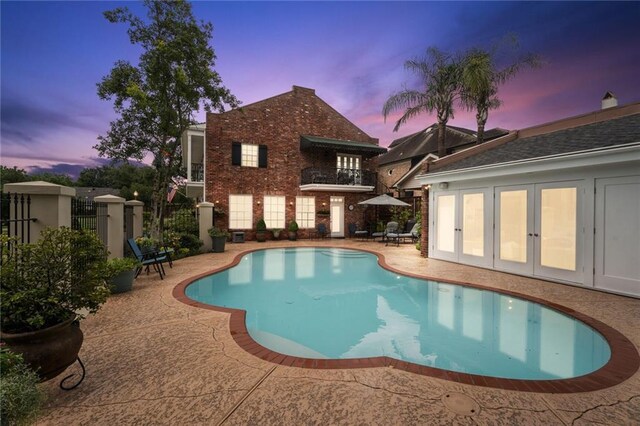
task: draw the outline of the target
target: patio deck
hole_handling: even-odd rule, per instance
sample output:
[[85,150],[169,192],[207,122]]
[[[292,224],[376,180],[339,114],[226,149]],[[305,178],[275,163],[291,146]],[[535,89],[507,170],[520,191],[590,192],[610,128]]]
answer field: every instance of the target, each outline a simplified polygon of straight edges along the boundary
[[[569,394],[518,392],[463,384],[415,374],[388,367],[332,370],[314,370],[277,365],[251,355],[237,345],[229,331],[229,314],[188,306],[172,297],[173,287],[186,278],[230,263],[239,252],[254,248],[314,245],[369,249],[382,253],[389,265],[403,271],[505,289],[545,299],[582,312],[615,328],[640,348],[640,300],[613,295],[440,261],[423,259],[412,244],[390,247],[377,243],[345,240],[283,242],[228,244],[226,253],[206,254],[177,261],[162,282],[155,274],[137,278],[133,292],[112,296],[99,313],[81,322],[85,337],[81,355],[87,369],[87,378],[77,389],[65,393],[56,386],[61,377],[42,385],[50,397],[38,424],[323,424],[621,424],[636,424],[640,418],[640,371],[621,384],[598,391]],[[461,394],[470,397],[477,405],[474,413],[463,414],[449,402]]]

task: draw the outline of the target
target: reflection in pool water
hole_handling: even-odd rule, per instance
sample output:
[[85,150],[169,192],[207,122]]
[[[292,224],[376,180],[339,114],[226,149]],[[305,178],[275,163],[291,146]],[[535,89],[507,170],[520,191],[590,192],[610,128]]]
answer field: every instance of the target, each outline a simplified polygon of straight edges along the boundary
[[610,357],[610,348],[601,335],[580,321],[536,303],[490,291],[405,277],[380,268],[374,255],[354,250],[326,248],[289,248],[261,250],[249,253],[234,267],[196,281],[187,287],[186,296],[203,303],[247,310],[246,326],[253,339],[265,347],[284,354],[310,358],[357,358],[386,356],[418,364],[454,371],[498,377],[525,379],[551,379],[577,377],[596,370],[604,365]]

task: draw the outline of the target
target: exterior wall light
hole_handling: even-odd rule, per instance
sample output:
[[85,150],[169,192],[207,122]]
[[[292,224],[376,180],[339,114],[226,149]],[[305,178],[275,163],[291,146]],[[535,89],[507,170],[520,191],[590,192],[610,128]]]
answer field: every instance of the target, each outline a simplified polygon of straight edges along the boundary
[[446,190],[447,189],[449,185],[448,182],[442,182],[438,184],[438,188],[442,190]]

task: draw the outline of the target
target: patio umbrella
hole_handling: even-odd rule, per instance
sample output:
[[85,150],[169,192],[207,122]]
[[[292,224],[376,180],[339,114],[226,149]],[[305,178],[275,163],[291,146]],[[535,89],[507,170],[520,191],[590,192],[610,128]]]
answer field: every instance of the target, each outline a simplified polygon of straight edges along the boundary
[[399,206],[406,207],[411,205],[388,195],[384,194],[361,202],[357,204],[364,205],[370,205],[381,206],[379,205],[388,206]]
[[396,206],[407,207],[411,205],[388,195],[384,194],[358,203],[360,205],[372,205],[376,206],[375,213],[375,217],[376,223],[378,218],[378,206]]

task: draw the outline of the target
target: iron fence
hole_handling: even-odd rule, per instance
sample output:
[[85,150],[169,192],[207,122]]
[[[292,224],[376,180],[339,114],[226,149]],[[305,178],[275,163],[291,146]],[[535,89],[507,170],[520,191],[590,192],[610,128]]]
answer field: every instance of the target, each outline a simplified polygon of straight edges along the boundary
[[72,229],[79,230],[83,230],[95,233],[104,244],[107,245],[107,231],[108,209],[108,205],[104,203],[97,203],[90,199],[74,197],[71,204],[71,221]]
[[37,219],[31,217],[31,200],[30,195],[26,194],[10,193],[2,193],[0,197],[0,221],[2,234],[17,238],[19,242],[30,243],[31,226],[31,222],[35,222]]

